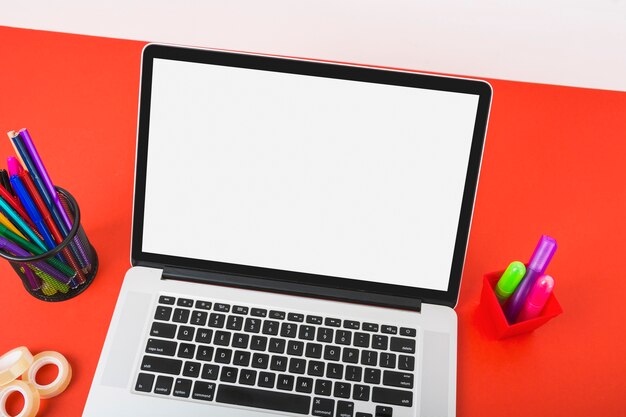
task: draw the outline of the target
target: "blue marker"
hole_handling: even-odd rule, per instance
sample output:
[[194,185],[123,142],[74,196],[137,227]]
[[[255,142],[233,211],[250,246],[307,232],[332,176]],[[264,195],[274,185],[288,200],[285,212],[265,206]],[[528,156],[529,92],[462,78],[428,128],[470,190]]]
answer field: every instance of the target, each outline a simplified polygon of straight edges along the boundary
[[38,210],[20,179],[17,175],[12,175],[9,179],[14,190],[27,213],[44,239],[47,250],[52,250],[56,245],[47,227],[44,222],[41,214]]

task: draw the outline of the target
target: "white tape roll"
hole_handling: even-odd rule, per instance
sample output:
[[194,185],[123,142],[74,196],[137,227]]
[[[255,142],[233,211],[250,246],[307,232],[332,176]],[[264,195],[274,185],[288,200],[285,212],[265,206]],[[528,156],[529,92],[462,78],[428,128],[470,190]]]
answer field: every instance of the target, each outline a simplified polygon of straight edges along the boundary
[[0,388],[0,417],[12,417],[6,409],[7,398],[14,392],[20,393],[24,399],[24,406],[20,413],[14,417],[35,417],[40,408],[40,396],[37,390],[31,385],[20,380],[16,380]]
[[33,362],[33,357],[29,350],[25,347],[19,347],[6,353],[0,357],[0,386],[6,385],[16,379],[26,371]]
[[[32,384],[39,393],[40,397],[44,399],[50,398],[60,394],[67,388],[72,376],[72,371],[68,362],[64,356],[57,352],[51,351],[47,351],[39,353],[35,356],[32,364],[28,370],[23,374],[22,379],[26,382]],[[50,384],[44,385],[37,383],[36,376],[39,370],[44,366],[50,364],[58,367],[58,375]]]

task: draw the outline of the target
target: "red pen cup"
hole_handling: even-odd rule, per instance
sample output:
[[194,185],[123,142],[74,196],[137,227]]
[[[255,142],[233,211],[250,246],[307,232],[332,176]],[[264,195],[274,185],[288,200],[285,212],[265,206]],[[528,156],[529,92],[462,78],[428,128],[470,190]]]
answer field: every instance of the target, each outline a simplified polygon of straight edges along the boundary
[[486,274],[483,277],[483,286],[481,295],[480,308],[484,316],[485,321],[488,322],[495,338],[500,339],[531,332],[555,317],[561,314],[563,311],[553,291],[540,315],[532,319],[512,324],[509,324],[504,314],[503,310],[495,293],[495,288],[497,283],[504,271],[499,271]]

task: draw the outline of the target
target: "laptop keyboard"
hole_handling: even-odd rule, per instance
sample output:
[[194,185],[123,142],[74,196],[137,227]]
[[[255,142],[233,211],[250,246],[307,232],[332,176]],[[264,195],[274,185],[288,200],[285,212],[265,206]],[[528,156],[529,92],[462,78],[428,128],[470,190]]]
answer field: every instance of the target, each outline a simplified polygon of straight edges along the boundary
[[282,311],[164,295],[160,295],[134,386],[135,392],[174,397],[199,402],[230,404],[304,415],[339,417],[387,417],[408,415],[413,406],[416,362],[417,329],[378,323],[364,322],[297,312]]

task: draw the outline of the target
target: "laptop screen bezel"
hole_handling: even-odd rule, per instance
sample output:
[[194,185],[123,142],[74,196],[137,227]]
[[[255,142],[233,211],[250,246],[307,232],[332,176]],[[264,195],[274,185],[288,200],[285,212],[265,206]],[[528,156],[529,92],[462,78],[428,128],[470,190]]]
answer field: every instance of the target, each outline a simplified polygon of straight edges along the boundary
[[[351,65],[231,52],[150,44],[143,49],[140,89],[134,200],[131,248],[131,261],[134,266],[156,266],[258,278],[283,282],[288,293],[290,283],[368,293],[375,299],[376,294],[406,298],[417,299],[424,303],[432,303],[454,307],[457,302],[469,233],[485,138],[492,92],[489,84],[483,81]],[[211,261],[144,252],[142,248],[145,197],[153,63],[155,59],[164,59],[286,73],[375,83],[477,95],[479,99],[470,153],[448,286],[446,291],[358,280],[347,277],[336,277]]]

